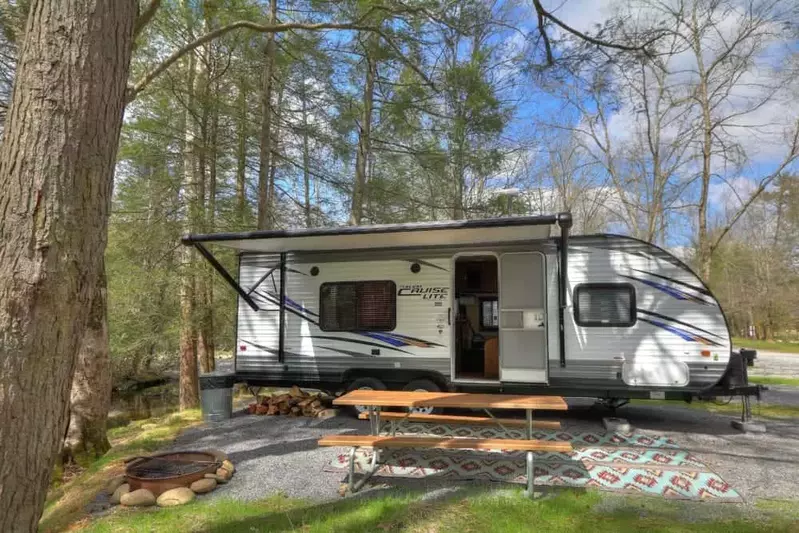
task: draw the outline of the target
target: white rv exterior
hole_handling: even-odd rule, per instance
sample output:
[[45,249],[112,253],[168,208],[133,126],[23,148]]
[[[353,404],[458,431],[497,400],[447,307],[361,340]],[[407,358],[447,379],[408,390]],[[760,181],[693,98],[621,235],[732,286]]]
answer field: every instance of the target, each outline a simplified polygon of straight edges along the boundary
[[[485,228],[436,229],[424,235],[415,228],[375,234],[351,229],[344,235],[310,234],[301,230],[287,234],[254,234],[217,240],[205,235],[203,240],[239,248],[239,286],[256,306],[239,297],[235,365],[237,377],[252,384],[295,384],[342,390],[366,376],[397,390],[423,378],[443,389],[521,391],[613,398],[685,398],[716,387],[727,369],[732,350],[730,335],[721,306],[701,280],[678,259],[656,246],[627,237],[610,235],[550,237],[551,223],[504,225],[502,219]],[[351,299],[356,292],[350,282],[371,282],[386,303],[373,305],[365,295],[351,301],[359,309],[394,309],[390,324],[376,331],[328,326],[353,320],[341,315],[332,322],[327,314],[348,309],[342,303],[322,303],[345,290]],[[460,361],[490,351],[488,339],[494,337],[498,346],[499,374],[489,375],[487,358],[483,374],[459,370]],[[479,260],[485,272],[494,267],[496,279],[483,280],[486,289],[465,290],[460,264],[476,266]],[[568,255],[566,276],[560,271],[565,241]],[[480,328],[475,328],[475,307],[480,305]],[[497,328],[491,331],[474,331],[487,325]]]

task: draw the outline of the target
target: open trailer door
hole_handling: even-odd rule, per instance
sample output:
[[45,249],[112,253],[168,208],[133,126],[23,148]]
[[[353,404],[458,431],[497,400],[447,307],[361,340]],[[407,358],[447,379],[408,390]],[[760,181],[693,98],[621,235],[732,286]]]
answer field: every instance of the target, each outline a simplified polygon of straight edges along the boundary
[[539,252],[519,252],[500,255],[499,292],[500,319],[499,325],[500,381],[505,382],[544,384],[548,383],[548,370],[545,256]]

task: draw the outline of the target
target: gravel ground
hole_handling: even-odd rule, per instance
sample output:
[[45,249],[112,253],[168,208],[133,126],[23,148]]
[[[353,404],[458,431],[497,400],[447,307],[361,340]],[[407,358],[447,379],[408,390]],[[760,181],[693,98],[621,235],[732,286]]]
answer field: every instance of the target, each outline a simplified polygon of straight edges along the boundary
[[[232,482],[213,492],[211,497],[232,497],[249,500],[262,498],[277,492],[293,497],[319,501],[338,499],[338,489],[347,474],[324,472],[323,468],[342,450],[316,447],[316,442],[322,435],[351,432],[368,434],[368,423],[344,415],[325,420],[282,417],[257,417],[240,413],[231,420],[187,431],[175,441],[174,449],[193,449],[216,448],[226,451],[238,469]],[[671,436],[683,448],[691,451],[736,488],[748,500],[797,498],[797,481],[799,477],[799,420],[767,421],[768,434],[760,435],[741,434],[729,426],[732,417],[681,406],[676,404],[672,406],[630,405],[617,410],[616,416],[626,417],[638,432]],[[569,399],[570,411],[561,420],[566,431],[601,431],[601,417],[609,415],[609,411],[591,406],[592,400]],[[451,481],[381,478],[394,487],[411,487],[434,491],[457,490],[458,486],[474,486],[475,482],[459,483]],[[788,389],[780,393],[799,403],[799,389]],[[485,483],[500,489],[503,484]]]
[[[761,402],[765,405],[778,405],[795,407],[799,406],[799,387],[782,385],[767,385],[768,390],[763,395]],[[758,406],[757,401],[753,400],[752,406],[754,415],[756,415]]]
[[753,367],[749,368],[750,375],[765,376],[774,376],[794,378],[799,378],[799,354],[763,351],[759,350]]

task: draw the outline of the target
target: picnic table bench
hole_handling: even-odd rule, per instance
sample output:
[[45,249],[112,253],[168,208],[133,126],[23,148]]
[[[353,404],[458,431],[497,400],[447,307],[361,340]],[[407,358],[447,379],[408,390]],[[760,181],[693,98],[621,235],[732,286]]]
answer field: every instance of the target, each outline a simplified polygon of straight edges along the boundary
[[[390,448],[453,449],[526,451],[527,494],[532,497],[534,493],[534,477],[533,464],[535,451],[558,452],[573,451],[569,442],[538,440],[532,438],[534,424],[532,414],[534,409],[565,410],[569,408],[562,397],[489,394],[395,391],[355,390],[333,400],[334,405],[367,405],[372,435],[330,435],[319,440],[319,446],[351,446],[348,482],[350,491],[355,493],[378,469],[380,449]],[[527,439],[443,438],[437,437],[395,436],[395,421],[428,421],[466,424],[477,423],[495,423],[501,427],[511,419],[498,419],[491,413],[491,409],[523,409],[526,413],[525,427]],[[425,415],[413,413],[410,409],[416,407],[439,407],[483,409],[489,417]],[[372,461],[369,469],[356,484],[354,477],[355,453],[359,447],[368,447],[373,449]],[[399,407],[410,408],[407,413],[383,413],[392,423],[391,436],[379,436],[381,407]]]
[[[381,411],[380,418],[391,422],[398,421],[451,424],[486,425],[496,425],[512,427],[521,427],[526,426],[527,421],[523,419],[509,418],[485,417],[457,415],[453,416],[449,415],[430,414],[416,413],[412,412],[408,413],[388,411]],[[541,420],[533,420],[533,427],[539,429],[556,430],[561,429],[561,425],[559,421]],[[363,412],[358,415],[358,418],[364,420],[369,419],[369,413]],[[391,434],[395,433],[395,426],[392,426]]]

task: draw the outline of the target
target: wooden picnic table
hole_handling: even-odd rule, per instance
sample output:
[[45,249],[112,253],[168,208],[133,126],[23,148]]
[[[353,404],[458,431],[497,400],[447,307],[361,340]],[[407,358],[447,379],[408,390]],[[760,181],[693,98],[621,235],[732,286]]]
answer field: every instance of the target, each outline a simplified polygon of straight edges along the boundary
[[[534,451],[567,452],[573,450],[570,443],[557,441],[533,440],[533,409],[566,411],[568,407],[562,397],[471,393],[425,392],[402,391],[355,390],[333,400],[333,405],[358,406],[368,406],[372,436],[342,435],[329,435],[319,440],[319,446],[351,446],[348,480],[350,492],[356,492],[378,469],[381,448],[415,448],[491,450],[498,449],[526,451],[527,494],[532,497],[534,493]],[[505,429],[501,422],[490,411],[498,409],[526,410],[526,440],[503,439],[422,437],[418,436],[398,437],[394,436],[396,428],[396,416],[391,417],[391,437],[380,437],[380,410],[384,407],[429,407],[483,409],[496,424]],[[359,482],[355,483],[355,452],[358,447],[372,447],[374,451],[370,467]],[[408,419],[413,410],[409,409],[399,423]],[[468,424],[474,417],[464,417],[461,423]],[[441,417],[455,419],[460,417]]]
[[380,428],[380,408],[385,407],[403,407],[407,408],[426,407],[482,409],[493,419],[491,410],[506,409],[525,410],[527,421],[526,427],[527,438],[532,440],[533,422],[533,410],[551,410],[566,411],[568,406],[562,397],[549,396],[516,395],[496,394],[431,392],[364,390],[353,390],[334,400],[332,404],[350,406],[363,405],[368,407],[372,434],[378,436]]

